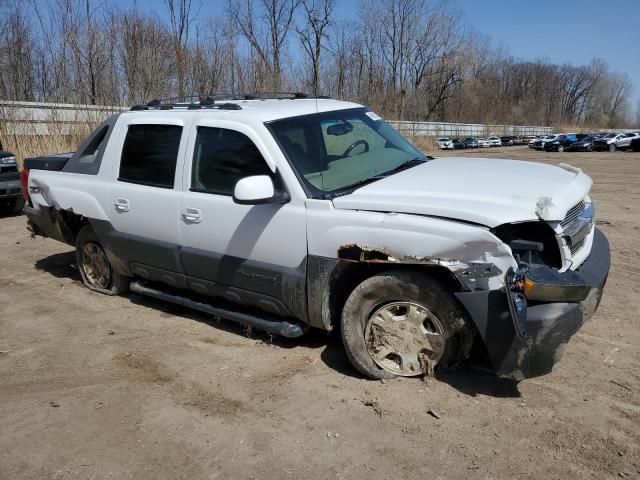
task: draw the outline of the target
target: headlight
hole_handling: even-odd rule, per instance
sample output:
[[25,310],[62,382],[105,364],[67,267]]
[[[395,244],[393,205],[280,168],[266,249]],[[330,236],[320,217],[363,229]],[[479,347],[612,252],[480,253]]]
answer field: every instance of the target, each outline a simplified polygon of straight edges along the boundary
[[16,160],[14,156],[8,156],[10,157],[5,157],[0,159],[0,164],[15,164],[16,162]]

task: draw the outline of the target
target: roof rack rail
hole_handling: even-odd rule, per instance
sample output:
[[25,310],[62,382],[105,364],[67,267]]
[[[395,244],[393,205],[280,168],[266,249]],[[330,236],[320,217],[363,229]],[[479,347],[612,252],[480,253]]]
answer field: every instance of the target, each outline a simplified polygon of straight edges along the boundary
[[131,111],[180,109],[193,110],[207,109],[230,110],[242,110],[241,105],[234,103],[228,101],[258,100],[275,99],[328,99],[328,96],[310,96],[301,92],[255,92],[253,93],[222,93],[206,95],[193,95],[150,100],[146,105],[136,105],[131,107]]

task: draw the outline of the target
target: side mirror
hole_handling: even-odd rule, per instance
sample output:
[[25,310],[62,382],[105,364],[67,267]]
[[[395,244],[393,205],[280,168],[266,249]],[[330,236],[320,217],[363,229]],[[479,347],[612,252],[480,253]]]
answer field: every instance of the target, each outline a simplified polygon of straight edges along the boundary
[[267,175],[257,175],[241,178],[236,184],[234,188],[233,197],[234,202],[240,204],[252,205],[265,204],[280,204],[289,202],[289,196],[286,192],[275,189],[272,179]]

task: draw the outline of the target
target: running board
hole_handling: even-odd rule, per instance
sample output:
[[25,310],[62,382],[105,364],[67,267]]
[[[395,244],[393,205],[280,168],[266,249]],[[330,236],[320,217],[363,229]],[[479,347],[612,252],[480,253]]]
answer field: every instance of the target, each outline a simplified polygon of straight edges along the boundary
[[186,297],[172,294],[145,285],[137,281],[133,281],[130,285],[130,291],[197,310],[206,313],[237,322],[243,325],[264,330],[270,333],[289,338],[293,338],[302,336],[304,332],[303,328],[299,325],[282,320],[269,320],[251,315],[213,306],[213,305],[192,300]]

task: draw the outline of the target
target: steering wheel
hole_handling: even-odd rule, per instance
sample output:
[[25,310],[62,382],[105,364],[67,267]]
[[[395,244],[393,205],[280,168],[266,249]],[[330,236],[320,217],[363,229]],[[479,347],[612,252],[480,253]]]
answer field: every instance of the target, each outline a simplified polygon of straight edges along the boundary
[[365,149],[363,153],[365,153],[369,151],[369,145],[367,141],[362,139],[360,139],[351,144],[345,151],[342,156],[345,157],[349,155],[357,146],[361,145],[361,144],[365,146]]

